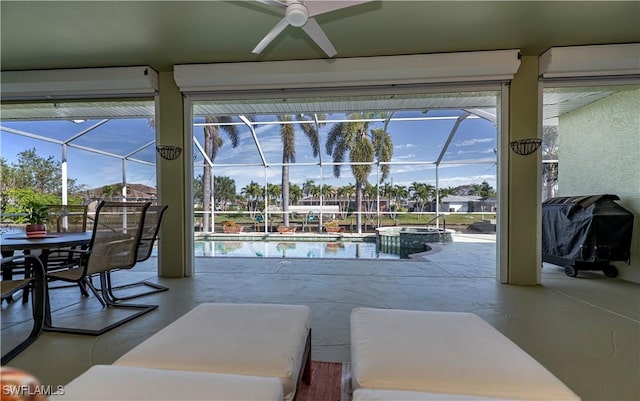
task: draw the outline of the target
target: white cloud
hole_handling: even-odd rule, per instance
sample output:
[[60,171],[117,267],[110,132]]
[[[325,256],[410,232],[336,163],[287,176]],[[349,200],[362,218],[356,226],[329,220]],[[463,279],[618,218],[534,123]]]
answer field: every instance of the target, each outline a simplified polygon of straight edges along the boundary
[[454,146],[470,146],[474,145],[478,143],[483,143],[495,141],[495,138],[476,138],[478,139],[473,139],[461,141],[454,144]]
[[394,160],[405,160],[416,159],[416,155],[414,154],[407,154],[409,155],[397,156],[393,157]]
[[414,144],[409,143],[407,144],[402,144],[396,145],[395,144],[394,149],[410,149],[417,148],[418,146]]

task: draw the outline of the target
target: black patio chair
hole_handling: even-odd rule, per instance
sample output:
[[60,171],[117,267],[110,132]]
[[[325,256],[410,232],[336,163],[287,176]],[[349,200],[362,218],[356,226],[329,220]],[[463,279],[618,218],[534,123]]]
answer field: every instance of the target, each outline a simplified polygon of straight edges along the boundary
[[[88,205],[47,205],[48,215],[46,221],[48,231],[54,231],[59,233],[66,232],[85,232],[88,227]],[[63,250],[54,250],[48,256],[46,269],[50,271],[64,269],[69,265],[74,263],[73,258],[74,254]],[[84,283],[77,283],[83,296],[89,296]],[[59,289],[64,287],[55,287]]]
[[[148,207],[144,222],[144,228],[138,249],[136,262],[142,262],[147,260],[151,256],[155,242],[156,243],[163,216],[168,206],[164,205],[156,205]],[[170,288],[145,280],[117,286],[112,286],[111,279],[111,275],[117,271],[106,272],[107,280],[107,286],[106,290],[112,302],[117,302],[130,299],[161,292],[168,291]],[[118,296],[114,295],[114,291],[132,288],[140,286],[146,286],[151,288],[150,290],[125,296]],[[127,268],[123,268],[118,270],[134,268],[134,265]]]
[[18,261],[27,265],[33,276],[20,279],[1,280],[0,284],[0,291],[2,300],[9,300],[13,294],[26,288],[31,286],[32,303],[33,325],[29,334],[26,338],[4,354],[1,358],[1,364],[5,365],[35,341],[42,332],[45,318],[45,308],[46,286],[44,267],[41,262],[37,257],[28,255],[19,255],[15,256],[2,257],[1,265]]
[[[104,308],[121,308],[138,310],[136,312],[98,329],[94,329],[82,327],[66,327],[54,326],[51,320],[51,313],[50,302],[46,303],[45,318],[45,330],[75,334],[100,335],[155,309],[159,305],[147,305],[116,303],[112,302],[108,293],[107,276],[110,271],[133,266],[136,262],[144,227],[145,214],[151,203],[127,202],[112,202],[102,201],[97,208],[94,222],[92,238],[87,249],[72,249],[67,251],[79,255],[78,263],[64,270],[47,272],[46,277],[48,281],[63,281],[73,283],[87,282],[89,288]],[[100,280],[100,289],[96,288],[88,278],[98,276]]]
[[46,222],[49,231],[55,230],[57,232],[83,232],[87,230],[88,218],[88,205],[47,205],[48,215]]

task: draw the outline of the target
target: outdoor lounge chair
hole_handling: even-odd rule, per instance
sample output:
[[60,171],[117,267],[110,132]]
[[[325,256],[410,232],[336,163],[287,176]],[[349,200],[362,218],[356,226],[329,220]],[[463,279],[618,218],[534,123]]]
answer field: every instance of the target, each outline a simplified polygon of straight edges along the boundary
[[[76,264],[64,270],[55,271],[46,273],[47,281],[54,281],[59,280],[74,283],[85,282],[94,294],[103,307],[138,309],[136,313],[127,315],[123,318],[98,329],[74,327],[65,327],[53,326],[51,319],[51,313],[49,301],[46,305],[45,316],[45,330],[78,334],[99,335],[153,310],[158,305],[144,305],[117,303],[112,302],[108,293],[107,273],[113,270],[131,267],[136,263],[139,246],[143,231],[145,215],[150,203],[122,202],[110,202],[102,201],[96,211],[92,237],[87,249],[71,249],[67,252],[81,255]],[[96,288],[88,278],[99,275],[101,285],[100,290]]]
[[488,399],[554,401],[580,401],[579,397],[537,361],[481,318],[472,313],[356,308],[351,313],[351,352],[353,401],[394,400],[484,400]]
[[45,285],[44,268],[40,260],[36,257],[19,255],[20,256],[3,257],[1,263],[11,263],[18,259],[28,265],[29,269],[32,273],[32,276],[21,279],[4,280],[0,282],[0,290],[2,300],[9,299],[13,294],[26,288],[31,286],[33,319],[33,325],[30,334],[24,340],[2,355],[1,364],[5,365],[37,339],[42,331],[44,323],[46,290]]
[[283,390],[280,382],[277,378],[212,373],[116,366],[112,365],[95,365],[65,386],[64,394],[52,395],[48,400],[53,401],[71,400],[80,401],[98,400],[102,401],[141,400],[159,400],[246,401],[283,401]]
[[277,378],[284,391],[284,400],[292,401],[300,382],[311,383],[311,347],[310,308],[304,305],[204,303],[199,305],[119,358],[113,365],[122,366],[266,377]]

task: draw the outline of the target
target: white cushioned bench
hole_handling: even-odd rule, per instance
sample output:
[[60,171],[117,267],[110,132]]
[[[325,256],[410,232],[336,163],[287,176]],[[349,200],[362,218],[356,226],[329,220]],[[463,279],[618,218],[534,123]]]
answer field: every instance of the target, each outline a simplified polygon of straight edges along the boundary
[[311,347],[310,308],[306,306],[267,304],[230,304],[206,303],[199,305],[118,359],[113,365],[162,369],[179,370],[278,378],[282,383],[285,401],[293,400],[299,380],[310,381],[310,353]]
[[273,378],[198,372],[177,371],[161,369],[154,369],[107,365],[95,365],[64,387],[64,394],[51,396],[49,401],[98,401],[143,401],[155,400],[230,401],[283,401],[283,390],[280,380]]
[[470,396],[468,395],[454,394],[432,393],[412,391],[391,390],[367,389],[361,388],[353,393],[352,401],[508,401],[502,398],[494,398]]
[[[352,311],[351,320],[352,385],[357,394],[359,389],[393,390],[502,399],[551,401],[564,400],[576,401],[581,399],[544,367],[501,333],[476,315],[469,313],[434,312],[357,308]],[[358,400],[375,400],[369,391],[358,393]],[[387,401],[405,398],[392,398],[387,394]]]

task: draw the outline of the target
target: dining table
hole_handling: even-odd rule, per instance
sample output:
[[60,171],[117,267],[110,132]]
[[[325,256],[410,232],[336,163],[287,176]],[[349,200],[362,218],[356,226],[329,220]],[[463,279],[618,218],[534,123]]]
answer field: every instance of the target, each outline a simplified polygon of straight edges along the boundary
[[11,251],[27,251],[40,250],[46,258],[50,250],[69,247],[88,245],[92,237],[92,232],[74,232],[50,233],[43,237],[36,238],[32,237],[27,237],[26,233],[22,232],[16,233],[6,233],[1,235],[0,242],[0,249],[3,253]]
[[[45,236],[36,238],[27,236],[25,232],[15,232],[3,233],[0,238],[0,250],[3,256],[12,254],[16,251],[21,251],[26,254],[30,254],[34,251],[41,252],[37,256],[42,262],[46,273],[48,262],[48,257],[51,251],[55,251],[57,249],[89,245],[92,237],[92,232],[75,232],[49,233]],[[3,279],[12,280],[12,272],[10,268],[2,271]],[[45,330],[50,324],[48,294],[46,304],[47,309],[45,325]],[[24,297],[23,302],[28,301]]]

